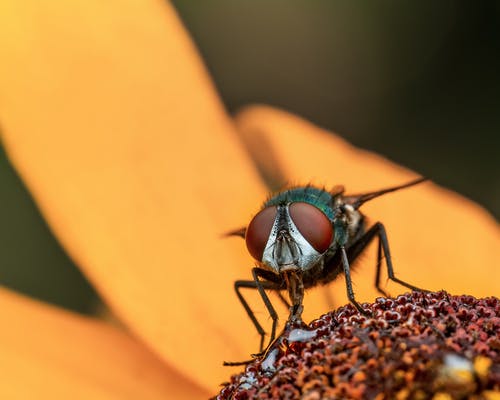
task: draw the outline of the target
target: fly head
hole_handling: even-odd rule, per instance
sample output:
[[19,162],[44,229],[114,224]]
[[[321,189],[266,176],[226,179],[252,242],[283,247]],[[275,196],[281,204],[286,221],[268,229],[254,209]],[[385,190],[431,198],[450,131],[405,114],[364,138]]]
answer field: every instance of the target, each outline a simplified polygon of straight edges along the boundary
[[261,267],[269,270],[277,274],[281,274],[288,271],[306,272],[321,263],[323,255],[330,246],[333,239],[333,228],[331,220],[318,208],[311,204],[303,202],[290,202],[265,206],[252,220],[247,228],[245,237],[248,250]]

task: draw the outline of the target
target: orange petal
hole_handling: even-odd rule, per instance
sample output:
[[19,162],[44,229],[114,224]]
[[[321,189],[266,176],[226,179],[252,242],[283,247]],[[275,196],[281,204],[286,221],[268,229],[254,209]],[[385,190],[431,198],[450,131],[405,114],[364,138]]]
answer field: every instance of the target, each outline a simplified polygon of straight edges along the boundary
[[[500,277],[498,249],[500,245],[498,225],[488,213],[476,204],[456,194],[439,187],[432,183],[423,184],[381,197],[363,205],[362,210],[372,223],[380,220],[386,227],[397,276],[417,286],[431,290],[443,289],[458,294],[466,293],[478,296],[498,295]],[[311,181],[329,188],[337,184],[345,184],[347,193],[360,193],[384,188],[403,183],[415,178],[415,174],[375,154],[355,148],[342,139],[327,132],[302,119],[272,108],[255,106],[242,111],[237,118],[237,123],[243,138],[248,142],[248,146],[256,151],[261,142],[269,143],[267,158],[275,158],[292,183],[307,183]],[[353,276],[356,294],[359,300],[368,301],[378,295],[374,288],[375,259],[376,249],[371,247],[359,263]],[[309,317],[316,317],[327,309],[324,292],[312,290],[307,296],[305,308]],[[347,302],[344,280],[340,279],[329,287],[337,305]],[[403,292],[406,288],[391,283],[388,288],[392,295]]]
[[155,350],[185,373],[213,388],[229,374],[221,365],[223,359],[241,359],[247,352],[246,341],[257,342],[256,334],[245,326],[230,329],[227,323],[243,314],[233,292],[233,281],[249,271],[250,259],[239,240],[221,238],[222,233],[245,224],[262,196],[262,189],[190,40],[171,7],[162,1],[144,0],[110,1],[86,0],[74,1],[56,0],[48,3],[10,0],[0,4],[0,121],[8,154],[30,190],[56,235],[118,315]]
[[205,398],[208,394],[174,369],[165,365],[159,358],[127,334],[101,322],[47,306],[12,293],[4,289],[0,289],[0,319],[3,323],[0,329],[0,377],[0,397],[7,399],[47,398],[54,399],[84,398],[91,399],[129,398],[138,399],[160,399],[171,398],[182,399]]

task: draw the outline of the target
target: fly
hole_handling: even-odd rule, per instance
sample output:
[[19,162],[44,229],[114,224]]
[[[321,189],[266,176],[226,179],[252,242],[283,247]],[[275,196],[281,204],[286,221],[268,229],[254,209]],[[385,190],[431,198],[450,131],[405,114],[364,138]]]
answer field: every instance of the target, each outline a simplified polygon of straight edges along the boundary
[[[385,296],[389,295],[380,287],[381,267],[383,258],[387,269],[388,278],[412,290],[422,290],[395,276],[386,232],[382,222],[377,222],[367,229],[366,217],[358,210],[362,204],[379,196],[415,185],[428,179],[420,178],[405,184],[373,192],[355,195],[345,195],[343,186],[336,186],[330,191],[312,186],[295,187],[279,192],[268,199],[246,228],[239,229],[228,233],[228,236],[239,236],[245,239],[248,251],[256,261],[257,266],[252,269],[252,280],[239,280],[235,282],[234,287],[237,296],[260,336],[260,353],[263,355],[265,332],[241,292],[242,288],[257,289],[272,319],[272,326],[269,344],[273,343],[276,333],[278,316],[265,290],[275,291],[290,311],[286,325],[302,324],[302,320],[304,289],[329,283],[344,273],[348,299],[361,313],[367,314],[354,297],[351,276],[351,265],[356,259],[374,239],[378,238],[378,246],[375,285],[376,289]],[[283,296],[282,291],[288,292],[288,300]],[[231,365],[240,363],[225,363]]]

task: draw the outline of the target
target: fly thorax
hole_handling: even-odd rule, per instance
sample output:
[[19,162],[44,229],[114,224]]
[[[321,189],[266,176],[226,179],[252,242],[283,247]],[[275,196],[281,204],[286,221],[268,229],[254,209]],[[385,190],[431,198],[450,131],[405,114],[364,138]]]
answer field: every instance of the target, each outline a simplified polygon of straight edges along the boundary
[[304,272],[314,267],[321,259],[322,254],[312,247],[310,243],[302,235],[290,216],[289,205],[281,205],[277,207],[277,214],[270,234],[263,253],[262,262],[263,266],[278,274],[285,271],[296,270]]
[[350,237],[354,236],[359,229],[359,226],[362,220],[362,217],[359,211],[356,210],[352,205],[346,204],[344,207],[347,225],[348,234]]

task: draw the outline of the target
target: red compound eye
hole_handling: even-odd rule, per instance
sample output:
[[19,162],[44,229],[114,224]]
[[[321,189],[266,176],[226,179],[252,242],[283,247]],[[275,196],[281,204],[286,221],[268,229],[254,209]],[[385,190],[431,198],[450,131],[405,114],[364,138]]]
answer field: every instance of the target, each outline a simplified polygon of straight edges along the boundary
[[252,220],[247,228],[245,237],[247,248],[252,257],[258,261],[262,260],[263,253],[271,232],[277,213],[277,208],[274,206],[270,207],[267,207],[259,212]]
[[308,241],[310,245],[320,253],[322,253],[327,250],[330,245],[333,238],[333,228],[331,223],[327,216],[318,208],[310,204],[301,202],[299,202],[290,204],[289,211],[290,215],[294,223],[304,238]]

